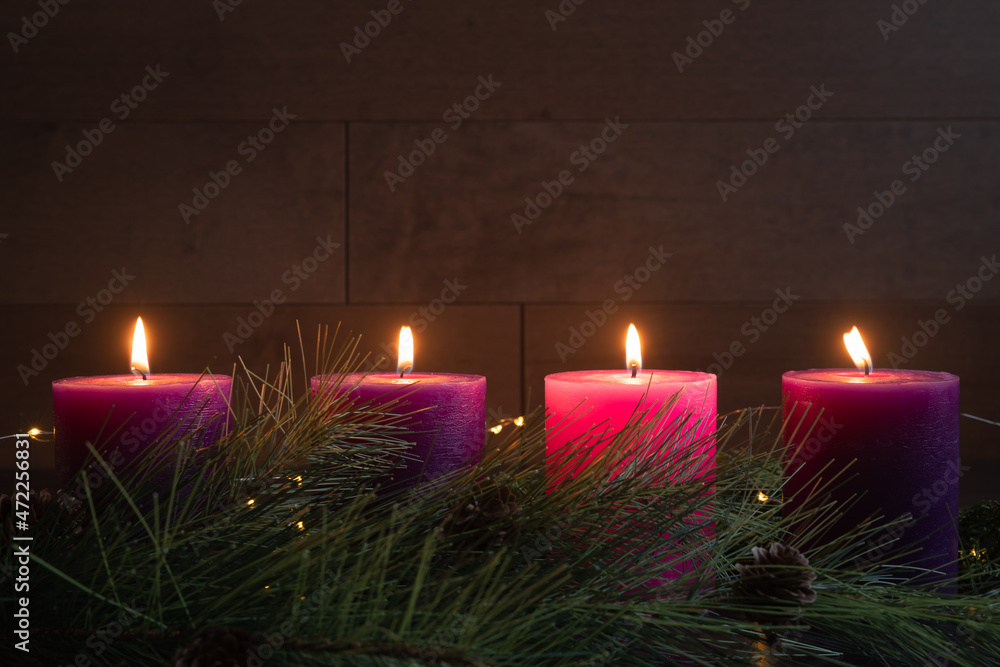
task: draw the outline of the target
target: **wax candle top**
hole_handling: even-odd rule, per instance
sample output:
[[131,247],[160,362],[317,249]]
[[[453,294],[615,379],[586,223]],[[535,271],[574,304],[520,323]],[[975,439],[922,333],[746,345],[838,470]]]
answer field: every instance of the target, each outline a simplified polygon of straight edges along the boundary
[[611,385],[638,386],[650,384],[655,385],[700,382],[708,382],[715,377],[711,374],[691,371],[668,371],[647,369],[639,371],[636,377],[632,378],[629,370],[607,370],[573,371],[558,373],[547,376],[547,380],[556,383],[578,384],[582,383]]
[[[452,384],[475,383],[479,381],[482,376],[477,375],[419,372],[411,372],[400,378],[398,374],[388,373],[350,373],[343,375],[343,386],[349,387],[363,381],[367,385],[391,385],[406,386],[424,384],[440,384],[447,383]],[[317,376],[311,380],[314,387],[324,384],[332,384],[341,376],[334,374]]]
[[217,376],[194,374],[166,374],[148,375],[145,380],[138,376],[130,375],[82,376],[62,379],[53,381],[53,386],[70,385],[75,386],[119,388],[125,386],[143,387],[148,386],[161,386],[185,384],[189,385],[198,378],[203,378],[199,384],[216,382],[228,384],[232,379],[228,376]]
[[935,372],[918,370],[898,369],[876,369],[865,375],[854,369],[811,369],[800,371],[791,371],[784,373],[783,377],[799,382],[812,383],[828,383],[862,385],[901,385],[915,383],[930,383],[951,382],[959,380],[958,376],[945,372]]

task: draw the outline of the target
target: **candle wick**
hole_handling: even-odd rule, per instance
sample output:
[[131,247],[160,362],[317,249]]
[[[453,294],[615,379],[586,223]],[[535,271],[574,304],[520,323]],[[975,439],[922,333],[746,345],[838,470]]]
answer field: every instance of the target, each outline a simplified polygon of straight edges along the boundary
[[867,377],[872,369],[867,359],[863,361],[864,365],[864,375]]
[[147,377],[145,372],[140,371],[141,377],[142,375],[142,380],[145,381],[147,380]]
[[631,377],[636,379],[637,375],[638,368],[637,364],[632,364],[631,369]]
[[404,371],[400,371],[400,376],[399,374],[400,379],[403,379],[405,374],[405,369]]

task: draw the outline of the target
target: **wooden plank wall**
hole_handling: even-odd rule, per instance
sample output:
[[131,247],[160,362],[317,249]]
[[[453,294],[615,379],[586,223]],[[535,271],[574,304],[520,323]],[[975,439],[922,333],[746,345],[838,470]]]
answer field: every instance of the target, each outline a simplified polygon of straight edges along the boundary
[[[342,323],[375,355],[390,347],[398,325],[412,318],[418,327],[419,369],[486,373],[494,415],[511,415],[539,402],[546,372],[620,365],[621,337],[630,320],[644,332],[648,365],[719,371],[721,409],[777,403],[785,369],[846,365],[839,335],[856,322],[866,334],[879,366],[941,308],[949,319],[905,365],[961,374],[965,411],[1000,421],[996,380],[1000,281],[984,280],[997,272],[1000,145],[1000,5],[983,0],[884,2],[811,3],[755,0],[595,2],[544,0],[425,3],[412,0],[262,3],[192,0],[154,4],[115,0],[65,4],[47,18],[35,0],[9,0],[0,11],[7,44],[0,48],[0,192],[0,301],[4,313],[0,350],[0,429],[51,425],[50,381],[64,376],[125,372],[131,320],[146,316],[155,370],[231,369],[239,357],[257,371],[280,360],[282,343],[296,344],[296,320],[309,338],[318,325]],[[1000,460],[994,426],[965,420],[962,455],[984,481]],[[234,343],[226,334],[276,290],[283,301],[246,340]],[[31,376],[21,371],[52,340],[66,344]],[[856,230],[859,206],[879,215]],[[114,296],[99,312],[86,301]],[[768,310],[780,299],[785,311],[772,320]],[[735,342],[746,351],[728,359]]]

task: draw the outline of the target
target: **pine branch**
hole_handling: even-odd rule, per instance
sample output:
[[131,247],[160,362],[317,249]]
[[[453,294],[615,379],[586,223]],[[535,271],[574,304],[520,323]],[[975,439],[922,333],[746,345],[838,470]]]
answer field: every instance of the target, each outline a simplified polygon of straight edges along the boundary
[[[270,646],[268,664],[642,665],[699,664],[924,664],[934,655],[963,666],[995,664],[1000,658],[1000,605],[996,600],[997,567],[993,561],[965,555],[958,596],[945,596],[928,586],[901,586],[879,561],[859,568],[866,541],[885,526],[874,519],[808,556],[809,564],[755,563],[756,585],[744,580],[756,546],[796,545],[792,529],[807,523],[812,534],[821,535],[840,509],[829,505],[791,518],[782,516],[782,428],[810,429],[812,424],[784,425],[777,410],[764,408],[727,415],[717,435],[717,459],[712,477],[699,475],[701,443],[685,440],[683,422],[654,429],[638,413],[624,430],[597,444],[580,443],[573,458],[545,461],[545,416],[538,410],[490,437],[482,462],[420,487],[388,490],[382,483],[406,456],[405,401],[379,408],[349,404],[335,393],[297,394],[309,366],[287,353],[280,368],[258,375],[246,369],[233,403],[234,425],[222,442],[206,448],[193,433],[174,443],[161,439],[130,469],[108,471],[92,456],[102,482],[72,501],[74,487],[34,515],[31,574],[32,656],[52,664],[71,664],[79,654],[95,663],[164,664],[209,628],[226,627],[246,633],[247,650]],[[339,345],[322,330],[316,344],[317,371],[341,374],[358,368],[356,340]],[[815,591],[815,601],[785,600],[783,591],[802,590],[802,575]],[[15,564],[8,540],[0,561],[11,573]],[[562,466],[576,475],[550,489]],[[11,520],[0,500],[0,519],[9,537]],[[0,613],[12,613],[10,599],[0,599]],[[19,658],[7,642],[0,658]],[[982,549],[987,531],[973,534]],[[580,465],[593,452],[593,465]]]

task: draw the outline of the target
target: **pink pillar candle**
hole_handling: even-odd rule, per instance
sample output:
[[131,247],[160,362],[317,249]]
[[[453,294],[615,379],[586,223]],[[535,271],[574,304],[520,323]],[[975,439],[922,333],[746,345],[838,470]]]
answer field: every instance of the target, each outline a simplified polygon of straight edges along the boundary
[[702,474],[714,471],[715,440],[711,436],[716,430],[717,377],[713,374],[683,371],[642,370],[633,378],[628,370],[566,372],[549,375],[545,377],[545,401],[547,409],[546,453],[550,463],[549,482],[552,486],[573,474],[563,463],[556,463],[559,472],[552,469],[553,462],[566,460],[570,448],[590,447],[590,451],[575,465],[575,471],[588,464],[610,444],[610,440],[639,412],[644,412],[643,424],[648,424],[658,410],[676,395],[676,399],[661,422],[664,428],[681,428],[675,440],[678,447],[697,447],[689,454],[701,463],[695,472]]
[[[702,481],[708,494],[715,466],[715,438],[717,411],[717,378],[714,374],[682,371],[637,370],[635,378],[627,370],[617,371],[581,371],[552,374],[545,378],[547,479],[550,489],[577,475],[608,449],[613,438],[642,412],[641,422],[649,434],[639,446],[651,446],[653,451],[626,452],[616,474],[632,462],[641,463],[652,457],[676,470],[671,478],[651,480],[651,484]],[[645,584],[654,588],[700,566],[698,560],[681,553],[671,553],[660,545],[670,541],[670,535],[660,535],[650,540],[647,546],[663,564],[662,572]],[[714,535],[714,526],[708,524],[699,532],[708,540]],[[651,423],[662,408],[673,399],[659,423]],[[700,523],[708,519],[700,509],[692,517]]]

